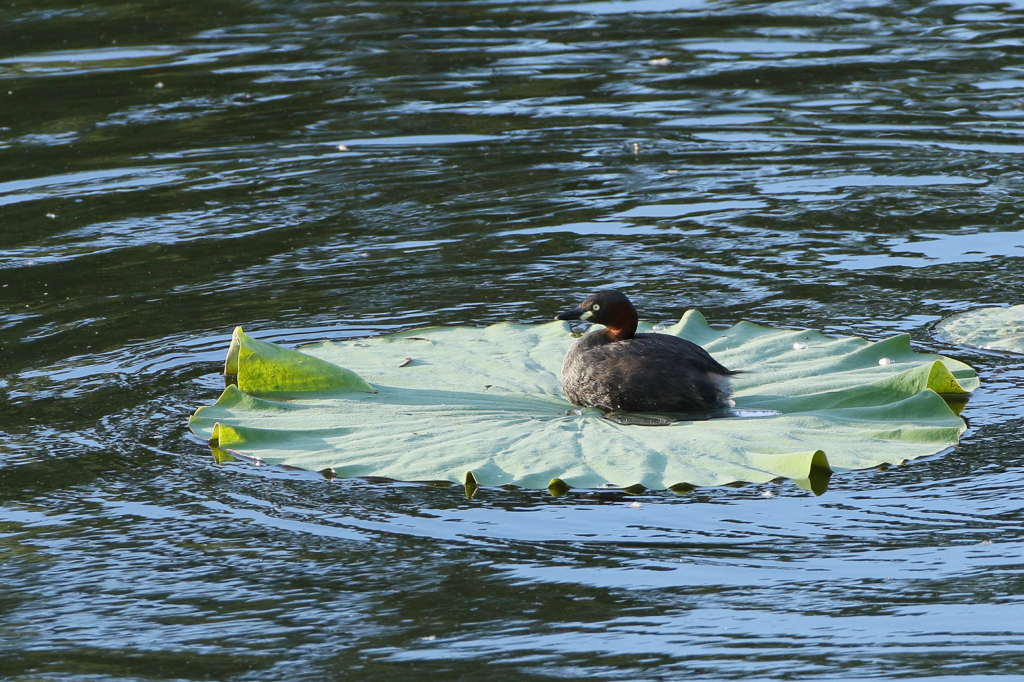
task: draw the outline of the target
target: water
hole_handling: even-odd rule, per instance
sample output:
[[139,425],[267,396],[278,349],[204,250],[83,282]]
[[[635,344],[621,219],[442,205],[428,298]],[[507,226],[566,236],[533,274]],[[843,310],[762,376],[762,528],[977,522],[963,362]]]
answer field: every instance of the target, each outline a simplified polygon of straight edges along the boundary
[[[0,677],[13,680],[498,678],[512,680],[928,677],[962,679],[1018,674],[1024,664],[1024,475],[1019,444],[1024,364],[1017,357],[946,347],[932,328],[954,311],[1022,301],[1024,86],[1020,3],[751,2],[687,0],[437,3],[204,2],[79,4],[50,0],[0,7],[0,585]],[[362,336],[428,325],[547,320],[598,287],[626,288],[646,319],[664,324],[694,306],[718,324],[739,320],[878,338],[909,331],[920,350],[944,351],[977,367],[984,383],[963,412],[971,428],[954,451],[906,466],[834,476],[821,497],[788,483],[631,497],[615,491],[565,495],[482,489],[469,501],[460,487],[385,485],[216,461],[184,427],[188,413],[218,395],[220,365],[233,325],[283,344]]]

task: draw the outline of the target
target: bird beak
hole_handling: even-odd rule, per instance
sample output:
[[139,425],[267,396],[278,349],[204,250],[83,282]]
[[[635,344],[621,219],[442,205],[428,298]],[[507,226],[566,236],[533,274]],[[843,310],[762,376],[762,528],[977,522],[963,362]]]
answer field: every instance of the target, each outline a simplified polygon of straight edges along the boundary
[[564,311],[555,316],[554,320],[585,320],[592,316],[592,311],[582,309],[578,307]]

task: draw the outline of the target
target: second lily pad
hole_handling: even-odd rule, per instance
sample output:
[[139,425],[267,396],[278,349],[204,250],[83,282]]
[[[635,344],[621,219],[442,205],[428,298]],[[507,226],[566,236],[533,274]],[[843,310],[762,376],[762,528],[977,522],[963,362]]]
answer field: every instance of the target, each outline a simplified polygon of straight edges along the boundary
[[1010,307],[993,307],[976,309],[949,317],[938,324],[935,328],[944,338],[953,343],[975,347],[985,350],[996,350],[1024,354],[1024,304]]

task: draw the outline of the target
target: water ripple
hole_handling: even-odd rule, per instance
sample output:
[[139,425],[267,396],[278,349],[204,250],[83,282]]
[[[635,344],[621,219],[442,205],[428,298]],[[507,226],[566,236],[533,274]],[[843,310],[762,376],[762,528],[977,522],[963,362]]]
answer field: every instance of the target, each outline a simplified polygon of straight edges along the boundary
[[[748,2],[688,0],[463,4],[268,2],[239,7],[215,0],[186,8],[12,4],[0,25],[0,578],[0,658],[10,679],[369,679],[468,676],[668,679],[1012,676],[1020,673],[1021,463],[1017,434],[1024,415],[1024,369],[1019,358],[951,346],[933,332],[936,322],[955,312],[1024,299],[1020,229],[1022,84],[1020,3]],[[461,488],[334,480],[309,472],[213,461],[208,447],[185,430],[187,414],[222,391],[221,360],[232,327],[287,345],[432,325],[544,321],[587,292],[606,287],[626,288],[645,319],[666,323],[695,306],[719,324],[741,321],[873,338],[909,331],[919,349],[950,354],[977,366],[983,384],[962,412],[971,429],[948,453],[884,471],[838,473],[820,498],[788,482],[637,497],[618,493],[481,490],[469,501]]]

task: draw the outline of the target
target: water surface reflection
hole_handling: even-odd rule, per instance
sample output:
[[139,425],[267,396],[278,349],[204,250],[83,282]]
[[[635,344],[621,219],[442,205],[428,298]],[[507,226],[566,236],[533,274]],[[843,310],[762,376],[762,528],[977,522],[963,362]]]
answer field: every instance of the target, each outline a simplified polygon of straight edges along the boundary
[[[79,7],[55,0],[44,7],[10,5],[0,14],[0,396],[0,670],[9,679],[289,679],[500,676],[504,678],[804,678],[1017,675],[1021,667],[1021,466],[1016,431],[1024,409],[1021,359],[948,347],[931,329],[950,313],[1022,299],[1020,223],[1022,89],[1018,7],[1012,3],[898,5],[854,2],[622,1],[585,3],[241,3],[234,0]],[[187,413],[217,395],[223,346],[240,322],[255,336],[291,345],[423,326],[545,320],[566,301],[601,287],[621,287],[658,323],[697,306],[714,322],[749,321],[877,338],[910,330],[919,349],[947,352],[978,367],[984,384],[963,412],[971,426],[961,446],[944,455],[890,470],[839,474],[821,498],[788,483],[626,497],[482,489],[469,501],[459,488],[372,484],[235,463],[218,466],[184,427]]]

